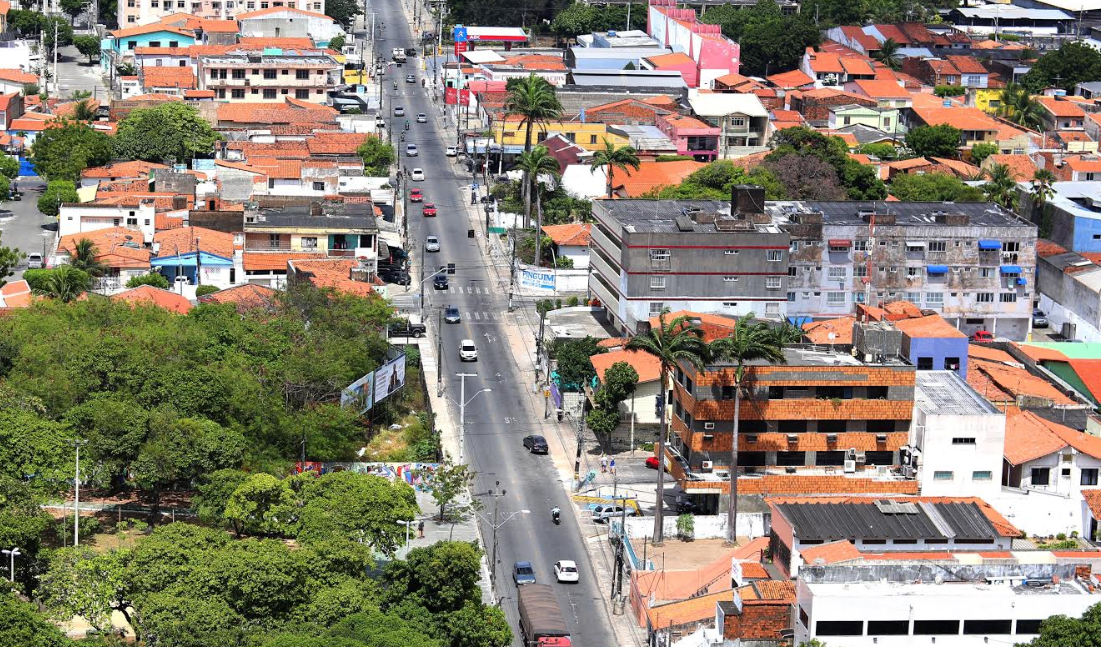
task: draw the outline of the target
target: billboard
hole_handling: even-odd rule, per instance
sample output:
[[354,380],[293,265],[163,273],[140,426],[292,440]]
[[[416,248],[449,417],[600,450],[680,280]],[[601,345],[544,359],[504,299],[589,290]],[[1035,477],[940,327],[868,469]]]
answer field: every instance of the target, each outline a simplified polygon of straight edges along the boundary
[[392,346],[387,350],[385,363],[374,371],[361,377],[343,390],[340,401],[341,407],[348,407],[355,406],[360,414],[366,413],[376,404],[404,386],[405,382],[405,366],[406,356],[404,351]]
[[380,402],[405,385],[405,353],[401,352],[396,358],[391,360],[375,371],[374,376],[374,403]]
[[549,271],[545,271],[537,269],[522,269],[520,277],[520,282],[523,287],[545,290],[555,290],[555,273],[553,270]]
[[375,391],[374,386],[375,373],[373,372],[363,376],[345,388],[341,395],[341,407],[347,407],[356,406],[360,414],[364,413],[372,408]]

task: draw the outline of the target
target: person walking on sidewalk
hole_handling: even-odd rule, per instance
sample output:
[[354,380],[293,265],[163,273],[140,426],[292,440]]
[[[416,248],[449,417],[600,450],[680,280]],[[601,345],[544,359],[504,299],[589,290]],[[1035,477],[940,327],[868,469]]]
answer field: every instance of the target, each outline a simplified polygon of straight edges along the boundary
[[419,538],[423,538],[425,537],[424,533],[424,529],[425,525],[423,519],[419,521],[417,528],[418,528]]
[[600,459],[600,465],[601,473],[607,473],[607,459],[603,454]]
[[616,466],[615,465],[615,461],[614,457],[610,459],[609,467],[610,471],[613,476],[615,475]]

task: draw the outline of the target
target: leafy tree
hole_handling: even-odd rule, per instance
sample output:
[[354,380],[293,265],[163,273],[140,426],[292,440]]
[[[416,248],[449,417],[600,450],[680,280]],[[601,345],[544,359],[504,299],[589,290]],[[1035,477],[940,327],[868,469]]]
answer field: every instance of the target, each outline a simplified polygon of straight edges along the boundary
[[76,243],[71,253],[70,258],[69,265],[88,274],[91,278],[97,278],[102,276],[107,272],[107,267],[101,262],[96,259],[100,252],[98,248],[89,238],[81,238]]
[[14,593],[6,591],[0,594],[0,645],[26,647],[71,647],[74,643],[65,636],[60,629],[37,612],[33,605],[18,599]]
[[232,610],[245,618],[246,622],[265,623],[288,616],[296,606],[308,600],[307,580],[304,565],[282,541],[270,539],[247,539],[228,543],[224,547],[193,564],[195,574],[184,580],[196,588],[188,594],[198,597],[221,597]]
[[334,472],[305,482],[300,495],[303,502],[299,508],[297,536],[299,540],[314,541],[330,537],[341,537],[365,543],[386,554],[391,555],[404,542],[404,531],[395,521],[412,521],[418,510],[414,491],[403,481],[391,482],[382,477],[351,472]]
[[74,616],[81,616],[94,628],[102,632],[109,632],[111,628],[111,613],[118,611],[135,630],[135,636],[140,640],[142,636],[140,624],[132,613],[131,599],[127,592],[126,578],[128,554],[117,552],[96,554],[88,545],[56,549],[49,561],[49,566],[46,572],[40,579],[37,595],[53,619],[60,622],[68,621]]
[[1017,183],[1013,176],[1012,172],[1006,164],[993,164],[986,172],[990,180],[982,187],[988,199],[1009,210],[1016,210],[1019,195]]
[[120,76],[137,76],[137,68],[131,63],[126,63],[121,63],[116,66],[116,73]]
[[627,20],[627,5],[609,5],[600,7],[580,2],[575,2],[555,13],[550,29],[561,38],[572,38],[582,34],[620,29],[646,29],[646,6],[641,4],[633,5],[629,14],[631,19],[629,26]]
[[[510,79],[507,89],[508,95],[504,104],[505,118],[520,117],[520,127],[525,128],[525,152],[531,151],[533,129],[536,124],[546,125],[549,121],[559,118],[562,113],[562,106],[552,86],[544,79],[533,74],[525,78]],[[530,202],[527,192],[530,186],[530,179],[525,171],[522,185],[525,197],[525,228],[530,227]]]
[[980,166],[982,165],[983,161],[991,155],[996,154],[999,150],[996,144],[988,143],[976,143],[970,150],[972,161],[975,165]]
[[602,409],[614,411],[618,409],[618,405],[632,395],[635,391],[639,377],[637,372],[628,362],[615,362],[604,372],[602,384],[595,398],[597,405]]
[[0,175],[13,180],[18,177],[20,166],[18,159],[12,156],[4,154],[0,154]]
[[331,38],[329,42],[329,48],[335,51],[340,52],[345,45],[345,36],[342,34],[338,34]]
[[[193,506],[200,520],[205,523],[215,525],[222,524],[227,518],[225,513],[228,505],[240,487],[250,480],[250,475],[243,471],[232,468],[227,468],[205,475],[197,489],[197,493],[193,501]],[[253,506],[256,502],[256,498],[242,494],[238,504],[242,510],[246,506]],[[241,528],[235,524],[234,529],[237,535],[241,536]]]
[[220,291],[220,289],[212,285],[205,284],[196,287],[196,294],[197,298],[209,295]]
[[161,162],[165,161],[186,162],[197,156],[210,154],[220,137],[201,116],[196,108],[180,102],[165,102],[155,107],[136,110],[120,121],[114,141],[115,154],[122,158]]
[[155,637],[156,644],[168,647],[207,647],[211,645],[234,645],[241,644],[245,631],[245,619],[218,596],[194,597],[181,592],[174,593],[156,593],[144,596],[141,602],[141,625],[148,636]]
[[1056,177],[1052,171],[1048,169],[1038,169],[1034,173],[1031,183],[1031,195],[1034,202],[1041,210],[1054,195],[1053,183],[1056,181]]
[[589,428],[598,437],[609,438],[621,422],[621,416],[618,409],[593,408],[585,417],[585,421]]
[[898,150],[894,145],[887,143],[869,143],[861,146],[857,152],[872,156],[885,161],[894,160],[898,158]]
[[356,16],[361,14],[363,5],[355,0],[335,0],[325,2],[325,10],[326,14],[345,27],[351,27]]
[[[23,555],[16,563],[16,579],[22,582],[29,581],[32,569],[28,567],[28,560],[36,560],[44,534],[53,521],[52,517],[39,506],[40,502],[28,483],[14,478],[8,474],[0,474],[0,546],[19,547]],[[0,630],[0,637],[4,631]]]
[[130,277],[126,284],[126,288],[134,288],[146,285],[163,289],[168,289],[170,285],[167,279],[164,275],[157,272],[152,272],[148,274]]
[[596,340],[588,336],[583,339],[566,341],[556,343],[553,350],[557,366],[558,382],[560,387],[567,390],[580,390],[595,377],[595,371],[590,360],[592,356],[607,351],[598,345]]
[[[668,322],[664,310],[659,316],[657,326],[651,326],[651,330],[644,335],[632,337],[626,346],[627,350],[638,350],[651,355],[659,361],[661,366],[659,388],[663,402],[657,451],[659,461],[665,461],[665,448],[668,424],[664,409],[664,399],[670,373],[683,361],[701,371],[708,356],[708,348],[703,339],[702,329],[692,325],[686,316],[680,316]],[[658,544],[663,543],[663,524],[664,504],[663,497],[659,496],[655,512],[653,543]],[[664,492],[664,469],[657,469],[657,492]]]
[[397,158],[393,146],[377,137],[370,136],[357,148],[357,153],[363,160],[365,174],[374,177],[381,177],[388,176],[390,167],[394,164]]
[[980,189],[966,184],[954,176],[943,173],[929,173],[920,175],[914,174],[902,174],[895,177],[891,182],[890,193],[903,202],[926,201],[976,202],[985,200],[983,193]]
[[1061,615],[1050,616],[1041,623],[1039,636],[1026,643],[1018,643],[1018,647],[1047,647],[1094,646],[1101,643],[1101,604],[1095,604],[1085,611],[1080,619]]
[[966,90],[963,86],[957,85],[937,85],[934,89],[934,95],[940,97],[951,97],[966,95]]
[[385,585],[384,600],[391,605],[407,601],[423,607],[433,614],[459,611],[470,602],[479,602],[481,598],[479,585],[481,553],[473,543],[452,541],[437,543],[429,547],[420,547],[410,550],[406,560],[389,562],[384,568],[382,579]]
[[43,31],[45,20],[45,14],[40,12],[27,9],[10,9],[7,21],[9,26],[24,36],[29,35],[37,36],[39,32]]
[[349,615],[378,610],[378,591],[370,582],[344,580],[330,587],[317,592],[303,612],[302,618],[322,626],[330,626]]
[[468,603],[461,609],[448,615],[444,627],[447,633],[449,647],[506,647],[512,643],[512,633],[503,610],[499,607]]
[[543,238],[542,234],[543,218],[542,198],[543,192],[540,177],[550,176],[554,182],[558,177],[559,165],[557,159],[551,156],[546,147],[541,145],[520,154],[516,167],[523,171],[523,177],[532,183],[526,189],[527,201],[525,205],[525,213],[530,217],[532,193],[534,192],[537,216],[534,257],[536,266],[541,265],[540,244]]
[[47,184],[47,188],[38,199],[37,204],[38,210],[45,215],[54,217],[58,216],[62,204],[79,202],[79,196],[72,181],[66,180],[52,180]]
[[28,83],[23,85],[22,90],[22,95],[25,97],[32,96],[36,96],[40,94],[40,88],[37,84],[33,83]]
[[880,49],[873,54],[874,59],[882,63],[890,69],[896,71],[901,69],[902,65],[899,55],[900,44],[891,38],[886,38],[880,45]]
[[630,167],[637,171],[641,166],[637,152],[632,146],[617,147],[611,142],[605,139],[603,148],[597,150],[593,155],[590,162],[591,173],[599,168],[605,168],[607,179],[607,197],[610,199],[614,197],[613,192],[615,187],[614,182],[614,173],[616,169],[627,172]]
[[445,462],[437,466],[435,470],[426,475],[429,480],[428,488],[435,502],[439,507],[438,521],[444,522],[446,507],[457,499],[473,485],[476,474],[467,464],[457,464],[445,459]]
[[89,3],[88,0],[61,0],[60,5],[62,12],[70,17],[70,25],[75,24],[75,19],[83,13]]
[[136,403],[118,394],[99,393],[65,413],[64,421],[89,443],[84,455],[95,468],[91,475],[95,481],[108,482],[115,491],[121,488],[131,462],[137,457],[139,449],[147,437],[148,412]]
[[784,15],[774,0],[764,0],[744,11],[732,5],[723,5],[708,8],[707,12],[700,18],[702,22],[721,25],[724,35],[742,45],[742,74],[766,75],[797,66],[807,47],[817,47],[821,40],[820,33],[809,14]]
[[1041,104],[1032,95],[1027,86],[1010,81],[1002,90],[1000,97],[1000,102],[997,110],[997,114],[1025,128],[1039,129],[1042,125],[1044,110]]
[[91,288],[91,277],[85,272],[68,265],[62,265],[56,268],[43,271],[42,287],[35,291],[39,294],[58,300],[63,303],[68,303],[77,299]]
[[72,116],[74,120],[82,122],[88,122],[94,120],[96,117],[96,111],[86,98],[78,102],[73,108]]
[[829,163],[813,155],[787,155],[767,162],[767,167],[777,178],[784,187],[787,198],[798,200],[843,200],[846,192],[840,185],[837,173]]
[[[36,139],[31,148],[30,159],[38,173],[46,178],[51,184],[55,181],[64,180],[75,183],[84,169],[105,164],[110,160],[112,151],[110,138],[106,135],[96,131],[86,124],[72,121],[62,121],[59,126],[46,129]],[[44,211],[48,216],[57,214]]]
[[905,140],[907,145],[917,156],[928,157],[946,157],[953,158],[958,155],[961,141],[961,130],[946,124],[933,126],[921,126],[911,129],[906,135]]
[[1029,92],[1038,93],[1048,87],[1054,86],[1072,92],[1077,84],[1101,78],[1101,53],[1084,42],[1065,42],[1058,50],[1045,53],[1021,79],[1021,83]]
[[[268,474],[260,473],[249,476],[235,489],[224,504],[223,518],[232,525],[238,536],[243,532],[256,535],[283,536],[289,534],[293,526],[295,505],[294,494],[286,483]],[[207,491],[213,497],[224,493],[226,488],[225,481],[232,481],[238,478],[235,470],[222,470],[219,477]],[[211,501],[216,508],[218,499]]]
[[878,177],[873,167],[861,163],[848,157],[842,164],[839,175],[842,184],[845,188],[849,200],[881,200],[886,198],[887,194],[886,186]]
[[0,287],[7,284],[6,278],[14,275],[14,269],[21,261],[25,256],[22,252],[17,249],[8,247],[0,246]]
[[679,184],[661,188],[646,197],[666,199],[706,199],[729,200],[733,186],[737,184],[754,184],[765,188],[766,198],[771,200],[786,199],[786,189],[776,176],[764,165],[758,166],[748,173],[742,168],[730,160],[718,160],[698,169]]
[[2,409],[0,413],[0,465],[4,476],[18,480],[26,480],[33,493],[54,494],[68,489],[67,481],[72,479],[74,456],[67,439],[71,437],[63,425],[56,422],[44,419],[29,411],[10,409]]
[[747,372],[746,362],[762,360],[775,364],[786,363],[781,343],[773,329],[763,322],[755,322],[752,313],[737,320],[733,335],[715,340],[709,346],[708,351],[710,355],[732,361],[736,364],[734,372],[734,402],[733,431],[731,444],[730,475],[730,490],[727,526],[727,542],[733,545],[737,540],[737,495],[738,449],[741,397],[741,391]]
[[[42,35],[42,43],[47,59],[52,59],[54,54],[55,47],[64,47],[73,44],[74,32],[72,25],[66,21],[62,16],[46,16],[43,22],[41,31]],[[56,41],[55,38],[55,25],[56,27]]]

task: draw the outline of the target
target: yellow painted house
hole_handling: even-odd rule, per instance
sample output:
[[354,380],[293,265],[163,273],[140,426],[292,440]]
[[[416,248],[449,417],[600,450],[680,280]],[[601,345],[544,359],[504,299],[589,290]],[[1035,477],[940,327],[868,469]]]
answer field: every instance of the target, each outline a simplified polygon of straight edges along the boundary
[[[603,148],[605,140],[617,147],[629,145],[629,140],[619,135],[607,132],[607,126],[602,123],[567,122],[553,121],[542,124],[534,124],[532,128],[532,144],[534,145],[551,135],[561,134],[588,152]],[[498,122],[493,125],[493,140],[502,146],[506,154],[523,153],[526,134],[526,125],[516,119],[502,122]]]
[[1000,106],[1002,90],[1001,88],[977,88],[972,90],[973,94],[972,105],[977,108],[988,114],[995,114]]

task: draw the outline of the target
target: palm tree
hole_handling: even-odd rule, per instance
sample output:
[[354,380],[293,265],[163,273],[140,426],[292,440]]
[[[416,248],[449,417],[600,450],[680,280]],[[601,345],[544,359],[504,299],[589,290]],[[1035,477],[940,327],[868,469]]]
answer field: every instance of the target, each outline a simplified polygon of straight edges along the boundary
[[882,63],[891,70],[900,70],[902,66],[901,62],[898,57],[900,47],[899,43],[889,37],[881,43],[880,49],[873,54],[873,58]]
[[668,376],[680,362],[702,371],[708,356],[708,346],[703,340],[703,331],[690,324],[688,317],[680,316],[670,322],[666,321],[667,310],[659,314],[659,325],[650,329],[646,334],[633,337],[627,342],[626,349],[642,351],[658,359],[660,363],[660,389],[662,403],[658,449],[657,501],[653,542],[656,546],[663,543],[663,506],[665,450],[667,430],[667,419],[664,411]]
[[1003,164],[993,164],[987,171],[989,180],[982,188],[988,199],[1011,211],[1016,208],[1018,198],[1017,183],[1007,165]]
[[1038,207],[1042,209],[1045,204],[1054,194],[1052,184],[1056,181],[1056,177],[1053,172],[1047,169],[1039,169],[1034,172],[1032,180],[1032,189],[1031,193],[1033,200]]
[[96,118],[96,112],[89,103],[87,99],[83,99],[73,106],[73,119],[77,121],[90,121]]
[[61,265],[50,272],[39,292],[44,295],[57,299],[67,304],[76,299],[90,288],[90,280],[87,273],[68,265]]
[[725,359],[736,363],[734,374],[734,395],[735,401],[730,466],[730,503],[728,509],[728,519],[727,542],[733,544],[737,539],[736,525],[737,513],[737,479],[740,405],[742,388],[747,371],[746,362],[757,360],[763,360],[773,363],[784,363],[782,333],[761,322],[755,322],[753,312],[736,321],[733,335],[716,340],[710,344],[709,352],[713,357]]
[[559,162],[550,155],[547,147],[540,145],[520,155],[517,165],[524,173],[524,177],[530,179],[532,185],[527,188],[528,203],[524,206],[530,214],[530,200],[533,192],[535,196],[535,202],[537,217],[534,263],[537,267],[541,265],[540,249],[542,236],[542,190],[539,181],[539,177],[548,175],[557,179],[559,172]]
[[1000,95],[1000,104],[997,110],[997,114],[1023,127],[1034,129],[1041,127],[1043,110],[1039,102],[1022,86],[1013,82],[1006,84]]
[[78,240],[70,256],[70,260],[69,265],[85,272],[92,278],[97,278],[103,276],[107,269],[105,265],[96,259],[99,254],[99,250],[91,240],[86,238]]
[[591,172],[601,167],[606,167],[607,181],[607,196],[610,200],[613,196],[613,175],[616,168],[626,171],[630,167],[637,171],[640,167],[640,161],[636,150],[629,145],[616,148],[613,143],[605,139],[603,149],[599,149],[594,153],[590,163]]
[[[513,84],[504,105],[506,117],[521,117],[521,126],[525,127],[525,152],[530,152],[532,145],[532,135],[535,124],[544,124],[551,120],[559,118],[562,113],[562,107],[553,87],[544,79],[531,74],[529,77],[520,79]],[[525,192],[525,227],[530,226],[530,202]],[[523,180],[524,190],[527,191],[529,180],[525,172]]]

